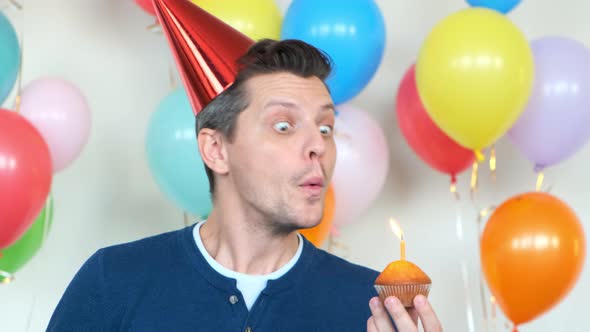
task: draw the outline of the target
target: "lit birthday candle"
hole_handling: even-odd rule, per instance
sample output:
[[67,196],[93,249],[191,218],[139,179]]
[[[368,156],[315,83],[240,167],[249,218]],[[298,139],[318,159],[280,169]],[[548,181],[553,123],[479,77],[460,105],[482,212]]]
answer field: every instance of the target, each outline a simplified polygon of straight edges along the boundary
[[391,228],[394,233],[400,240],[400,246],[401,260],[405,260],[406,258],[406,249],[404,235],[403,231],[397,222],[392,218],[391,218],[389,222]]

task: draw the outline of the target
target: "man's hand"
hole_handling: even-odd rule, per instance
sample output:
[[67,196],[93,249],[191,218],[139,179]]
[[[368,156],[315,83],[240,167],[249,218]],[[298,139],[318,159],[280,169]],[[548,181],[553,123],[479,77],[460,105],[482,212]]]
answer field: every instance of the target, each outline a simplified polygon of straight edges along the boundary
[[424,296],[419,295],[414,298],[414,308],[406,309],[397,298],[390,296],[385,301],[385,307],[378,297],[372,298],[369,303],[372,315],[367,322],[367,332],[394,332],[396,331],[392,325],[390,315],[397,328],[397,332],[418,332],[418,318],[421,321],[425,332],[442,332],[442,328],[440,323],[430,304]]

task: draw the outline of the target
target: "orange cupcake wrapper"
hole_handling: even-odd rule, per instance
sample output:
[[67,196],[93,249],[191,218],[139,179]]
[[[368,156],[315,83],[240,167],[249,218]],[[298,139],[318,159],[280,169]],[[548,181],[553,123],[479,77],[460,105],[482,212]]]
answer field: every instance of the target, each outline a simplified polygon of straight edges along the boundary
[[413,300],[415,296],[421,294],[427,297],[430,291],[431,284],[401,284],[397,285],[373,285],[378,293],[381,300],[384,301],[387,297],[394,296],[398,298],[402,303],[406,307],[413,307]]

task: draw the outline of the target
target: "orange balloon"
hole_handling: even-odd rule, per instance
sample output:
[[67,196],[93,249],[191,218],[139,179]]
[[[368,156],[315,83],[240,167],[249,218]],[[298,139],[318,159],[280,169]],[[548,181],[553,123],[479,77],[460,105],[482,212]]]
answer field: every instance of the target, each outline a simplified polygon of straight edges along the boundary
[[324,214],[320,224],[312,228],[300,230],[300,233],[304,236],[317,247],[320,247],[329,235],[332,225],[335,209],[335,204],[334,191],[332,185],[327,189],[324,205]]
[[507,317],[516,325],[530,321],[552,308],[564,298],[574,286],[582,270],[586,247],[583,227],[572,209],[560,200],[546,193],[537,192],[518,195],[504,202],[491,216],[485,227],[481,241],[481,256],[483,271],[491,291]]

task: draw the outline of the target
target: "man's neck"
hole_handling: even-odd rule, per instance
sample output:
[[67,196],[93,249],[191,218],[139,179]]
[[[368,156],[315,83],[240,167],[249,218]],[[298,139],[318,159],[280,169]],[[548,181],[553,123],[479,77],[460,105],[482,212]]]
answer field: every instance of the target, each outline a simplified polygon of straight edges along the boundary
[[236,272],[253,275],[260,275],[269,274],[281,268],[296,254],[298,247],[298,238],[296,232],[283,236],[272,235],[269,231],[242,214],[224,213],[220,211],[231,211],[231,209],[220,209],[213,210],[205,224],[200,228],[200,235],[204,246],[208,253],[221,265]]

